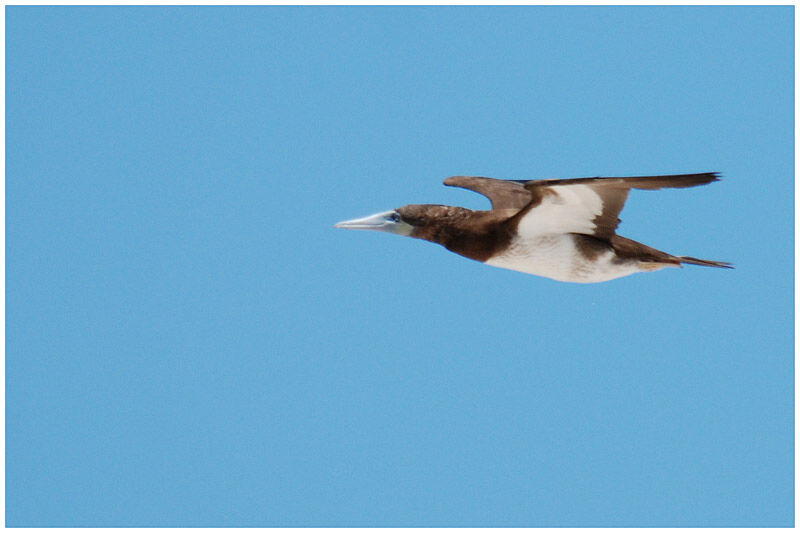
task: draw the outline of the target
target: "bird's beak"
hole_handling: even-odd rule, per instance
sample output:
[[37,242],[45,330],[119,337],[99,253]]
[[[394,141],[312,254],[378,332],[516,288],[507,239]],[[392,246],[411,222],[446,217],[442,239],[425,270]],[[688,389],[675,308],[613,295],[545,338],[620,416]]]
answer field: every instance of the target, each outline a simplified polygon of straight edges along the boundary
[[335,228],[370,230],[382,231],[407,235],[412,231],[412,226],[403,221],[397,211],[392,210],[360,218],[340,222],[334,225]]

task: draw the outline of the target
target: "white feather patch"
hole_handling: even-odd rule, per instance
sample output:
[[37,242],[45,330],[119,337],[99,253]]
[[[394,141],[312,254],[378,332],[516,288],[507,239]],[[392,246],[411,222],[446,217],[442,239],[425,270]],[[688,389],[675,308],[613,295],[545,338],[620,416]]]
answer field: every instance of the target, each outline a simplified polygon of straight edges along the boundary
[[578,251],[573,237],[569,235],[551,235],[526,239],[516,238],[505,252],[484,261],[489,265],[567,282],[586,283],[601,282],[648,270],[657,270],[667,265],[644,265],[636,261],[617,262],[613,252],[608,251],[595,258],[590,260]]
[[539,205],[531,209],[521,220],[518,227],[519,238],[526,239],[546,235],[574,233],[592,234],[596,228],[593,219],[602,213],[603,203],[601,198],[590,186],[580,185],[557,186],[547,189],[553,194],[546,194]]

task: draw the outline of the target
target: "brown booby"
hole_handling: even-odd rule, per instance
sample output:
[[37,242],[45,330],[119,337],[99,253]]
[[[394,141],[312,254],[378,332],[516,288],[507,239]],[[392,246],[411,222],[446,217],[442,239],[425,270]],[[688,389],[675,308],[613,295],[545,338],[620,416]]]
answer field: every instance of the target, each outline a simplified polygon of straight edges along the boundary
[[492,205],[489,211],[475,211],[461,207],[438,205],[412,205],[336,224],[337,228],[373,230],[396,233],[437,243],[462,256],[494,266],[568,282],[589,283],[606,281],[639,272],[647,272],[688,264],[726,268],[733,268],[729,263],[672,255],[616,234],[620,214],[630,189],[656,190],[664,188],[683,188],[704,185],[719,179],[717,172],[658,176],[528,180],[508,180],[471,176],[454,176],[446,179],[443,184],[472,190],[488,197]]

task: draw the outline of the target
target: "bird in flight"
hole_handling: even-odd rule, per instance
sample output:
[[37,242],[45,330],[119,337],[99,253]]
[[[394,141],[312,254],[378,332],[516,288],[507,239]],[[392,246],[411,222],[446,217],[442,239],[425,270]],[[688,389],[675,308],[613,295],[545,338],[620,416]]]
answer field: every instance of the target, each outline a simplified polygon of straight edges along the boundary
[[428,204],[411,205],[357,219],[340,222],[334,226],[340,228],[384,231],[426,240],[440,244],[452,252],[490,265],[567,282],[587,283],[602,282],[640,272],[647,272],[688,264],[732,269],[729,263],[672,255],[616,234],[620,214],[630,189],[656,190],[664,188],[684,188],[708,184],[719,179],[717,172],[679,175],[535,180],[508,180],[469,176],[453,176],[444,181],[445,185],[469,189],[488,197],[492,205],[491,210],[475,211],[461,207]]

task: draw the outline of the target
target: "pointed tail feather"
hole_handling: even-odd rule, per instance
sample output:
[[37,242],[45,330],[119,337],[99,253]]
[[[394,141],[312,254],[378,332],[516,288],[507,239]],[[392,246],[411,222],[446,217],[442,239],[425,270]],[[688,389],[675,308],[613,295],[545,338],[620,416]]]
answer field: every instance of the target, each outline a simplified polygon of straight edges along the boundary
[[683,263],[704,266],[733,269],[734,268],[732,264],[727,262],[715,261],[699,259],[691,257],[685,256],[678,256],[677,258]]

